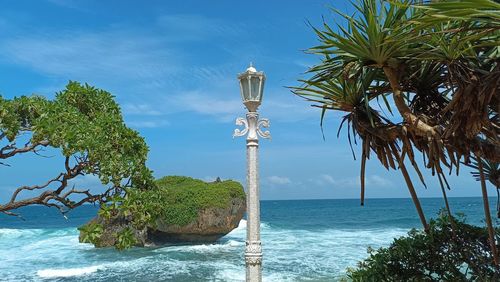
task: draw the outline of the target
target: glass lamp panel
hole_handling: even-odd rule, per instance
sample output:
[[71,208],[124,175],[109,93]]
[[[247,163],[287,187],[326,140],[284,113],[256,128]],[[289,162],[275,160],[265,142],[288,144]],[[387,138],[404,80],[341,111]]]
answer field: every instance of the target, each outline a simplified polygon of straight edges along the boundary
[[249,100],[250,98],[250,87],[249,78],[246,76],[240,78],[240,83],[242,99],[244,102]]
[[263,77],[262,79],[261,77],[260,88],[260,101],[262,101],[263,97],[264,87],[265,81],[265,77]]
[[251,100],[260,102],[261,98],[261,96],[260,77],[256,76],[252,76],[251,79],[251,93],[250,91],[251,96]]

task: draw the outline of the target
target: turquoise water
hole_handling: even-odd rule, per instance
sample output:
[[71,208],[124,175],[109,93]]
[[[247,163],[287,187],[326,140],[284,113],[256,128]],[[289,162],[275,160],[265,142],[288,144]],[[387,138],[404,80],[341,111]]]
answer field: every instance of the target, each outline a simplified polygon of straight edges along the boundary
[[[242,220],[239,227],[216,243],[204,245],[172,246],[157,248],[135,248],[120,252],[110,249],[95,249],[91,245],[78,243],[77,227],[95,215],[96,207],[84,206],[70,213],[67,221],[54,210],[43,207],[30,207],[22,210],[25,221],[12,217],[0,216],[0,281],[219,281],[244,281],[244,262],[243,258],[246,220]],[[420,223],[410,199],[369,199],[364,207],[359,207],[359,200],[262,201],[262,236],[264,256],[264,281],[335,281],[345,274],[345,269],[367,256],[366,250],[368,246],[375,248],[388,245],[393,238],[404,235],[412,227],[420,228]],[[469,223],[484,225],[481,198],[451,198],[450,203],[454,212],[463,212],[467,217]],[[443,205],[442,199],[421,199],[427,216],[434,216]],[[495,199],[491,199],[493,210]]]

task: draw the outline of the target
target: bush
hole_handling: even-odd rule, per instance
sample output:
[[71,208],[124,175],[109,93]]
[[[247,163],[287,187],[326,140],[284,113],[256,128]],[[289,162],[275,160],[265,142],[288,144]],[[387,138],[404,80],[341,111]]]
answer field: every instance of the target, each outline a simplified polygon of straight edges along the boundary
[[83,235],[81,239],[82,244],[83,243],[91,243],[95,245],[98,245],[99,240],[103,232],[103,226],[97,223],[93,222],[92,222],[78,228],[78,229]]
[[226,208],[231,200],[235,198],[245,199],[245,194],[241,184],[232,180],[209,182],[182,176],[167,176],[160,179],[156,180],[156,188],[150,190],[140,191],[136,189],[128,191],[121,207],[122,210],[130,210],[130,213],[134,215],[134,219],[139,225],[142,223],[153,224],[158,219],[162,219],[166,224],[177,225],[185,225],[195,220],[200,210],[205,208],[214,207]]
[[119,250],[123,250],[124,249],[129,248],[137,243],[133,230],[132,230],[128,227],[127,227],[118,232],[115,234],[116,240],[115,248]]
[[407,236],[396,239],[388,248],[381,248],[376,251],[369,249],[369,257],[363,261],[359,262],[357,268],[348,270],[348,277],[354,281],[500,281],[500,269],[494,266],[489,245],[487,229],[466,224],[463,217],[453,219],[455,228],[453,228],[449,217],[443,216],[430,222],[430,229],[428,234],[423,231],[412,229]]

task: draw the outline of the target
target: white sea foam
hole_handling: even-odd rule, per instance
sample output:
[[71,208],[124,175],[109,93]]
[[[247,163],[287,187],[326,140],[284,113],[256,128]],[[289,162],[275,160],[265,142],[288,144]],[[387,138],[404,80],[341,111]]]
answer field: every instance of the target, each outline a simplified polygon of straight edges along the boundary
[[45,238],[50,237],[54,237],[69,236],[73,237],[78,235],[78,231],[76,228],[54,229],[20,229],[0,228],[0,239],[16,239],[20,238],[31,239],[39,239],[40,237]]
[[240,231],[245,230],[246,230],[247,225],[247,221],[243,219],[241,220],[240,221],[238,225],[235,229],[230,232],[231,233]]
[[0,239],[4,239],[6,238],[10,239],[22,237],[31,237],[35,236],[44,232],[42,229],[18,229],[0,228]]
[[61,278],[66,277],[81,276],[90,274],[96,272],[104,267],[100,266],[91,266],[89,267],[74,268],[60,269],[47,269],[39,270],[37,271],[37,275],[42,278]]
[[[358,261],[364,259],[367,255],[367,246],[375,248],[388,245],[394,238],[406,234],[407,230],[395,228],[390,229],[356,230],[346,230],[328,229],[315,231],[299,230],[275,229],[263,232],[262,236],[264,256],[264,262],[268,271],[277,275],[289,273],[304,278],[326,279],[331,278],[333,273],[343,276],[347,266],[355,266]],[[296,280],[289,275],[288,278],[276,279],[276,281],[285,280]],[[269,279],[269,281],[274,281],[274,279]]]
[[199,266],[194,264],[190,261],[173,259],[163,254],[156,254],[142,257],[136,259],[132,259],[125,257],[126,260],[121,259],[104,264],[101,266],[107,270],[99,273],[99,279],[104,281],[113,280],[121,280],[116,277],[134,277],[134,280],[139,281],[150,281],[154,276],[154,280],[162,281],[173,280],[175,277],[180,275],[189,276],[191,270],[197,271]]
[[161,253],[166,252],[170,253],[175,252],[200,253],[212,253],[231,252],[235,251],[238,247],[244,246],[244,241],[239,241],[230,239],[226,241],[210,244],[188,245],[172,246],[168,246],[155,251]]
[[[243,281],[245,270],[243,255],[246,236],[246,220],[241,220],[238,227],[214,244],[175,246],[168,246],[157,249],[135,249],[123,252],[117,252],[111,249],[95,249],[89,244],[78,244],[78,231],[74,229],[46,230],[28,229],[23,230],[11,229],[0,229],[0,256],[2,260],[0,267],[0,276],[9,280],[33,280],[75,277],[79,280],[95,279],[102,280],[115,280],[119,277],[134,277],[134,279],[147,281],[153,278],[161,280],[190,279],[197,280],[204,279],[220,281]],[[262,237],[264,256],[264,281],[293,281],[307,279],[330,281],[343,274],[347,266],[355,266],[357,262],[367,256],[366,249],[369,246],[376,248],[388,245],[394,238],[405,234],[408,230],[399,228],[359,229],[319,229],[315,230],[297,229],[289,229],[270,224],[262,224]],[[10,271],[20,265],[38,265],[42,270],[31,272],[30,276],[21,276]],[[13,246],[22,251],[18,252],[10,251]],[[60,265],[65,267],[60,269],[53,265]]]

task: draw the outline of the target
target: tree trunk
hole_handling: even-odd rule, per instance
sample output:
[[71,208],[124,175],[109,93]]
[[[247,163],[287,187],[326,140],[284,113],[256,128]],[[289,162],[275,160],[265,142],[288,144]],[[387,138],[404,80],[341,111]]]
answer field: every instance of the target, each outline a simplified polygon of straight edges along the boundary
[[391,144],[391,148],[398,161],[400,168],[405,180],[409,191],[416,209],[419,217],[426,233],[427,231],[428,233],[429,229],[428,224],[427,224],[425,216],[414,187],[410,177],[409,176],[408,172],[404,164],[404,160],[402,160],[394,144]]
[[494,263],[498,267],[498,261],[494,230],[491,219],[489,204],[485,178],[483,168],[482,160],[478,155],[478,166],[480,174],[482,194],[486,222],[488,230],[490,245]]
[[361,183],[361,193],[360,197],[361,201],[361,206],[364,206],[365,194],[365,170],[367,154],[366,153],[367,147],[365,143],[367,141],[363,141],[361,163],[360,179]]
[[437,134],[436,130],[431,126],[419,119],[420,118],[411,112],[410,108],[406,104],[402,93],[400,84],[395,70],[387,66],[383,68],[384,72],[388,79],[391,85],[393,92],[393,98],[396,106],[399,112],[405,121],[411,128],[416,129],[415,132],[417,135],[426,137],[431,136],[436,136]]
[[453,236],[456,238],[456,225],[453,217],[451,211],[447,197],[446,191],[444,185],[443,186],[443,181],[441,178],[441,174],[438,174],[438,177],[440,184],[441,189],[445,203],[446,208],[451,225],[452,229]]

